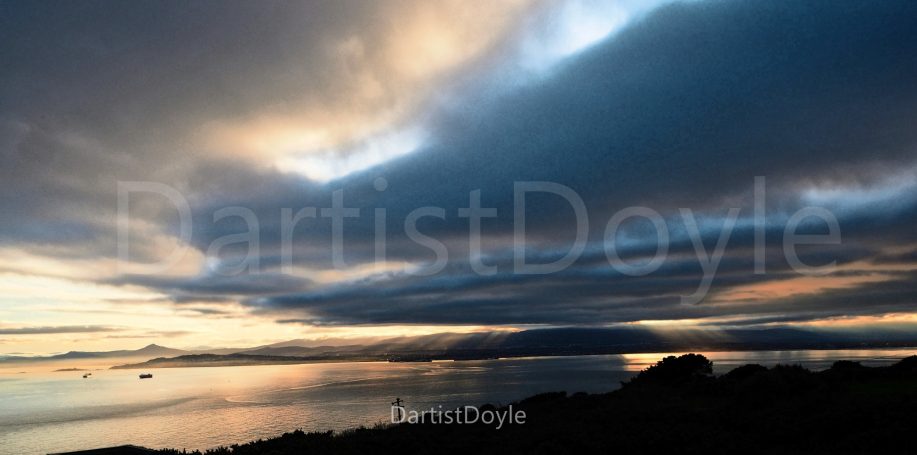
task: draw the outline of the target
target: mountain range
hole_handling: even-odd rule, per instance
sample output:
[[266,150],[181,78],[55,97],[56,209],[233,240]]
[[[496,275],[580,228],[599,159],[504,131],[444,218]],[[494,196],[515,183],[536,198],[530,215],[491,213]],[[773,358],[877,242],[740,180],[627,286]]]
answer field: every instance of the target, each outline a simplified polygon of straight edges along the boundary
[[95,352],[73,351],[52,356],[32,357],[7,356],[0,358],[0,362],[45,361],[79,359],[129,358],[139,360],[208,355],[239,355],[325,360],[384,359],[397,360],[464,359],[542,355],[569,355],[680,351],[806,349],[864,348],[917,346],[917,334],[884,331],[867,333],[788,328],[666,331],[639,327],[618,327],[614,328],[562,328],[466,333],[449,333],[381,339],[300,339],[247,348],[215,348],[188,350],[175,349],[153,344],[137,350],[122,350]]

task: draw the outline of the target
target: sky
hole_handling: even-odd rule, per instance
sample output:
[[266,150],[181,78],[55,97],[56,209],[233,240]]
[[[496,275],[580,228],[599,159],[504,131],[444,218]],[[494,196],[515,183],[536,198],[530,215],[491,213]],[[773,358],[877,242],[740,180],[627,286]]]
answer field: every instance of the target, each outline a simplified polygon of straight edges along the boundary
[[668,330],[687,328],[817,327],[872,331],[917,329],[917,3],[905,1],[624,1],[602,0],[470,2],[405,0],[320,2],[2,1],[0,9],[0,296],[0,354],[136,348],[154,342],[176,347],[250,346],[297,338],[360,337],[555,327],[642,325]]

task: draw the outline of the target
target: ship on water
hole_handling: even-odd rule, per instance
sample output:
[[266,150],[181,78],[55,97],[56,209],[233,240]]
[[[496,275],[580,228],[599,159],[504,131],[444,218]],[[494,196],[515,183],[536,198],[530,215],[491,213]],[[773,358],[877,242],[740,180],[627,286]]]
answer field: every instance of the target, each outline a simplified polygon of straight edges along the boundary
[[145,374],[140,374],[139,377],[141,379],[146,379],[151,378],[154,376],[150,373],[143,373]]

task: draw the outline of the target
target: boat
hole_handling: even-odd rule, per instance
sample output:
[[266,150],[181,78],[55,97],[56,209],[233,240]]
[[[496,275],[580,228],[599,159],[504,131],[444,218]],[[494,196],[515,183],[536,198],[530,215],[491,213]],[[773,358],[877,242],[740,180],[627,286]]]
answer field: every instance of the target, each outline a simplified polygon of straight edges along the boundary
[[140,374],[139,377],[141,379],[145,379],[152,378],[153,376],[152,374],[148,373],[143,373],[145,374]]
[[81,377],[85,378],[83,379],[88,378],[89,374],[87,374],[89,373],[85,374]]

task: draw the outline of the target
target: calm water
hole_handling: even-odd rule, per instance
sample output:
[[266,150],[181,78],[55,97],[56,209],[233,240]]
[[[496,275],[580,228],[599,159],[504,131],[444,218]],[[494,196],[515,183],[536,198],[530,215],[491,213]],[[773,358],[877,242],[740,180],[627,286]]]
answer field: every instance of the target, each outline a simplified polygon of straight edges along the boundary
[[[0,374],[0,454],[34,454],[132,443],[152,447],[200,449],[277,435],[298,428],[309,430],[340,429],[379,422],[389,418],[389,403],[397,396],[405,400],[407,409],[505,403],[541,392],[561,390],[595,392],[611,391],[626,379],[666,354],[654,354],[511,359],[433,363],[349,363],[170,369],[149,370],[155,378],[140,381],[135,370],[95,370],[91,379],[82,379],[79,372]],[[744,363],[800,363],[812,369],[827,368],[835,359],[854,359],[869,365],[882,365],[917,352],[911,350],[788,351],[732,352],[707,353],[719,374]]]

